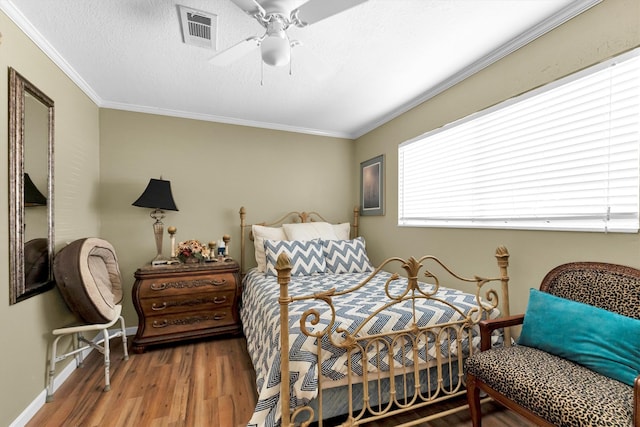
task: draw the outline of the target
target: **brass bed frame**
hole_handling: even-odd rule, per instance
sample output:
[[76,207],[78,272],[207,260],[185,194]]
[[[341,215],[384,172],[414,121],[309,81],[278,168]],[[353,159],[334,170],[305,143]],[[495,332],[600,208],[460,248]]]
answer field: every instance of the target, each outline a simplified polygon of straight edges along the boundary
[[[507,273],[509,254],[505,247],[499,246],[495,253],[500,273],[499,277],[487,278],[476,276],[468,279],[458,275],[434,256],[411,257],[406,260],[395,257],[387,259],[359,284],[345,291],[338,292],[334,289],[305,296],[290,296],[288,292],[291,267],[287,254],[280,254],[275,267],[278,275],[280,312],[281,402],[283,427],[306,426],[313,422],[323,427],[323,384],[322,369],[318,369],[318,395],[314,404],[290,410],[289,331],[289,306],[299,301],[317,300],[331,315],[330,325],[322,330],[313,332],[306,326],[316,324],[320,315],[317,308],[306,310],[300,320],[300,328],[303,333],[317,338],[317,366],[320,367],[322,357],[321,338],[326,335],[334,346],[344,348],[348,353],[346,379],[349,412],[341,421],[341,427],[355,426],[428,406],[445,400],[465,396],[463,359],[474,352],[471,342],[471,331],[488,311],[500,306],[500,317],[510,315],[508,292],[509,277]],[[331,333],[336,316],[333,300],[343,295],[366,286],[373,277],[386,267],[392,271],[395,266],[404,270],[407,283],[406,290],[400,295],[391,295],[386,287],[389,300],[382,308],[371,314],[352,332],[339,329]],[[476,289],[465,291],[475,295],[475,307],[461,320],[421,327],[416,322],[415,302],[420,299],[429,299],[460,312],[457,308],[435,295],[442,281],[434,271],[450,280],[454,279]],[[412,304],[414,316],[410,326],[402,330],[371,335],[362,334],[363,328],[390,307],[409,300]],[[436,340],[433,346],[438,349],[442,345],[453,346],[456,351],[443,358],[437,350],[436,357],[425,365],[416,363],[409,367],[394,368],[393,359],[399,348],[409,343],[415,360],[419,351],[428,352],[429,339]],[[372,349],[378,359],[388,358],[389,372],[363,370],[362,376],[356,375],[351,368],[352,354],[368,352],[369,360]],[[289,220],[293,222],[327,221],[316,213],[290,212],[277,221],[258,225],[275,226]],[[245,252],[247,239],[251,239],[251,224],[246,223],[246,211],[244,207],[240,209],[241,231],[241,274],[245,273]],[[458,412],[469,408],[465,402],[456,407],[427,415],[399,426],[411,426]],[[380,393],[383,380],[391,386],[387,402],[382,401]],[[363,398],[354,403],[353,387],[358,384],[362,385]],[[356,207],[352,225],[353,235],[358,236],[358,210]],[[511,345],[511,333],[506,327],[503,332],[504,345]],[[436,289],[423,289],[419,280],[428,280]],[[386,282],[387,286],[401,275],[395,273]],[[467,355],[463,354],[465,337],[467,337]],[[429,266],[422,274],[423,279],[418,279],[425,264]],[[426,378],[419,373],[429,367]],[[394,391],[398,385],[404,391],[398,394]],[[437,373],[436,380],[431,379],[432,371]],[[367,384],[374,384],[372,394]]]

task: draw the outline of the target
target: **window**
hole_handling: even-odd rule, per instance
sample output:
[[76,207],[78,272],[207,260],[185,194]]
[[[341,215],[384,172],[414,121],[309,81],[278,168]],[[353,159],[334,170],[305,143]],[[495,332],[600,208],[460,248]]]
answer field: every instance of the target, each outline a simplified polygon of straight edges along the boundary
[[640,65],[640,48],[626,54],[487,109],[399,145],[399,226],[415,226],[495,228],[627,232],[637,232],[639,227]]

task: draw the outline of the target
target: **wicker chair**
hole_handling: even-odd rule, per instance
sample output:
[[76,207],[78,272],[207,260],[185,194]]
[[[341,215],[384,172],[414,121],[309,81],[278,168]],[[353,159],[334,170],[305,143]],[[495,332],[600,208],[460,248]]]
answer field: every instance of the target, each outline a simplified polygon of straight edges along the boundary
[[[518,315],[480,322],[482,345],[482,351],[470,357],[466,362],[467,390],[473,427],[481,427],[480,392],[484,392],[495,400],[541,426],[613,426],[640,427],[640,375],[636,377],[633,387],[600,374],[573,362],[538,349],[521,345],[490,349],[490,335],[496,329],[522,324],[525,316]],[[640,319],[640,270],[620,265],[591,262],[574,262],[559,266],[547,273],[540,286],[540,290],[559,297],[587,304],[632,318]]]

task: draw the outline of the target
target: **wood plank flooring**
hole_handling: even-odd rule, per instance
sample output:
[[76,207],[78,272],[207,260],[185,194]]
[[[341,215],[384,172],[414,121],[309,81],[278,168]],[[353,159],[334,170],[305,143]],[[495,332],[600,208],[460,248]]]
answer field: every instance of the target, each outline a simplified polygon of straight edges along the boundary
[[[132,354],[126,363],[122,357],[122,345],[120,339],[112,339],[111,364],[111,391],[103,393],[104,379],[102,355],[94,351],[86,360],[83,368],[75,370],[68,380],[56,391],[53,402],[46,403],[27,425],[27,427],[55,426],[92,427],[154,427],[158,426],[177,427],[244,427],[251,416],[256,402],[255,378],[243,336],[208,340],[169,347],[152,347],[142,354]],[[483,406],[483,427],[533,427],[534,425],[512,412],[492,403]],[[471,427],[467,410],[424,424],[425,427]],[[368,427],[391,427],[412,419],[410,414],[390,420],[371,423]]]

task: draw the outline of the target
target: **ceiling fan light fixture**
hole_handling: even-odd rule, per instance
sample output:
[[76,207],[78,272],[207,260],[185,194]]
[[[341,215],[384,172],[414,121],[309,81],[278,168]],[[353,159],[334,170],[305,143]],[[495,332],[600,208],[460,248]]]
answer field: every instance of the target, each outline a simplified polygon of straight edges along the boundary
[[271,66],[280,66],[287,65],[290,61],[290,46],[288,38],[282,38],[273,36],[269,36],[264,39],[261,44],[261,53],[263,62]]
[[263,62],[272,66],[280,66],[287,65],[290,61],[290,44],[289,39],[285,31],[286,29],[286,23],[279,17],[274,17],[269,22],[267,26],[267,34],[261,44],[261,54]]

